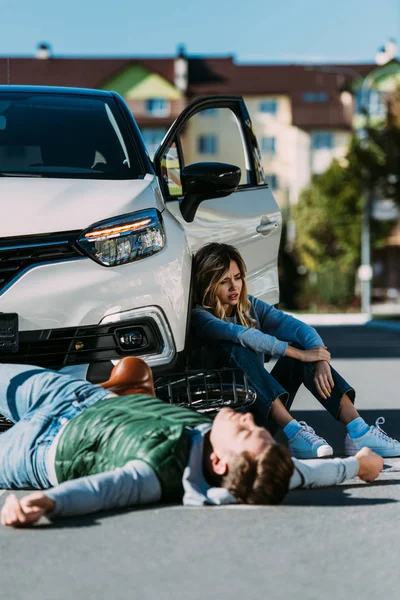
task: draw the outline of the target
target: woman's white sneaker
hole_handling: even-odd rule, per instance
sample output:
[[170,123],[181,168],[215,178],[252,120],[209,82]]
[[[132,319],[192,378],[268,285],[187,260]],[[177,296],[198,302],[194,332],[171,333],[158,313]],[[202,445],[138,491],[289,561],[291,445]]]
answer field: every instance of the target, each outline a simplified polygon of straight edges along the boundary
[[289,449],[293,457],[301,459],[323,458],[324,457],[332,456],[333,450],[331,446],[322,438],[315,433],[314,429],[309,426],[304,421],[300,421],[301,428],[297,434],[288,442]]
[[363,447],[367,447],[380,456],[386,458],[400,456],[400,442],[390,437],[379,426],[385,423],[384,417],[379,417],[376,421],[375,426],[371,426],[368,432],[362,436],[354,439],[347,434],[345,440],[345,454],[349,456],[353,456]]

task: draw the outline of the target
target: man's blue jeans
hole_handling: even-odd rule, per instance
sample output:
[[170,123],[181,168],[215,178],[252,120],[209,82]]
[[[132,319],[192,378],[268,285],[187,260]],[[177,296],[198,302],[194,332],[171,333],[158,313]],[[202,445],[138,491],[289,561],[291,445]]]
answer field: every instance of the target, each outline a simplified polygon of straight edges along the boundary
[[100,399],[110,395],[110,392],[83,380],[64,374],[32,366],[20,365],[0,364],[0,413],[16,424],[13,427],[0,435],[0,487],[9,489],[34,488],[44,489],[50,487],[46,465],[46,456],[52,442],[64,423],[77,415],[85,408]]
[[197,367],[211,369],[226,367],[237,367],[246,373],[250,385],[257,393],[257,398],[255,402],[249,409],[253,414],[258,424],[274,430],[274,426],[268,418],[272,403],[279,397],[289,411],[299,387],[303,384],[335,419],[337,419],[343,394],[347,394],[353,403],[356,395],[353,388],[331,366],[331,372],[335,385],[329,397],[325,400],[320,396],[314,383],[315,369],[314,363],[305,363],[289,357],[280,357],[270,373],[264,368],[264,355],[235,343],[221,342],[196,348],[192,359]]

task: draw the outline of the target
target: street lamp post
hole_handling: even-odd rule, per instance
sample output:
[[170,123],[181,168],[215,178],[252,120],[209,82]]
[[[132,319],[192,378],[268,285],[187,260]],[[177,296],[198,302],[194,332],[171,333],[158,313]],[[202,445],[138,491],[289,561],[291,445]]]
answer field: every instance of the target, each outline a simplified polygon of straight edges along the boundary
[[[373,270],[371,265],[370,222],[371,208],[373,200],[373,190],[368,183],[364,191],[362,221],[361,244],[361,265],[359,271],[359,277],[361,284],[361,309],[370,321],[372,315],[371,306],[371,283],[373,275]],[[370,114],[370,94],[372,86],[377,77],[369,74],[363,80],[360,93],[360,103],[362,112],[365,114],[365,129],[368,127]]]
[[368,187],[364,192],[362,217],[361,244],[361,264],[358,272],[358,276],[361,283],[361,310],[367,317],[369,321],[371,317],[371,283],[373,272],[371,264],[370,237],[370,216],[372,201],[372,190]]

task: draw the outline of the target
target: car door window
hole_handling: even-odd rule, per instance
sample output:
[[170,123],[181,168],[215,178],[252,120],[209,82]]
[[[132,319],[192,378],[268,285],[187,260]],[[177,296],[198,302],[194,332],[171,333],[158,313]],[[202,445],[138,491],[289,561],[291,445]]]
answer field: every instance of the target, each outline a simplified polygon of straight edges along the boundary
[[251,169],[246,145],[239,121],[231,109],[227,108],[203,109],[190,117],[166,148],[161,159],[161,171],[162,177],[168,188],[169,196],[174,197],[182,196],[181,172],[185,165],[202,162],[215,162],[232,164],[240,167],[241,171],[240,187],[248,186],[251,181]]
[[176,141],[174,138],[166,149],[161,160],[161,175],[168,188],[169,195],[173,197],[177,197],[183,194],[181,179],[182,160],[180,158]]

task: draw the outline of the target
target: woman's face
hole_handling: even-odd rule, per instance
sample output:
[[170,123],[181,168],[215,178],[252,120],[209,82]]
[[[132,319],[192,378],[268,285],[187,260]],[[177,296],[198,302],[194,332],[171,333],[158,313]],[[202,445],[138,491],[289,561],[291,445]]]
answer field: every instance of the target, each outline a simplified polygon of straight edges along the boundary
[[242,290],[243,282],[239,268],[235,261],[231,260],[229,269],[224,274],[218,284],[217,291],[217,296],[222,304],[228,315],[232,307],[237,306]]

